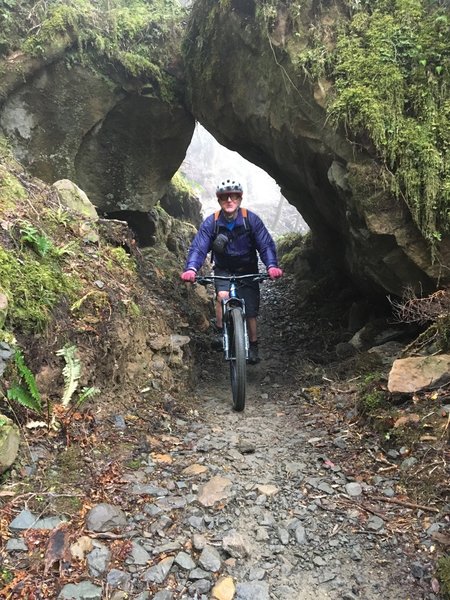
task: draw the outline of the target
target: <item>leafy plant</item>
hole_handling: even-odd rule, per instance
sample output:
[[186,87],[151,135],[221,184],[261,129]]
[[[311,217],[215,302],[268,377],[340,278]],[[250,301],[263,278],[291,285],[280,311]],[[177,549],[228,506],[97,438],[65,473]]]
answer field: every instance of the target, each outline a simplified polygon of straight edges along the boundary
[[83,387],[80,394],[79,395],[76,404],[77,407],[81,406],[88,398],[92,397],[97,394],[100,393],[100,389],[96,387]]
[[441,557],[438,562],[437,571],[437,575],[439,580],[441,584],[441,589],[444,599],[449,600],[450,598],[450,555],[446,555]]
[[62,401],[62,406],[66,408],[69,405],[70,401],[78,386],[79,380],[81,373],[81,364],[79,359],[75,356],[77,348],[73,345],[66,345],[65,347],[57,351],[56,354],[63,357],[66,364],[63,370],[64,381],[65,385]]
[[39,414],[42,412],[42,404],[41,397],[34,375],[26,365],[23,353],[18,348],[14,355],[14,360],[20,379],[11,386],[7,391],[7,399],[18,402],[21,405]]
[[53,247],[51,240],[44,234],[39,232],[31,223],[27,222],[23,222],[20,229],[21,235],[21,242],[28,242],[38,254],[42,257],[46,256]]

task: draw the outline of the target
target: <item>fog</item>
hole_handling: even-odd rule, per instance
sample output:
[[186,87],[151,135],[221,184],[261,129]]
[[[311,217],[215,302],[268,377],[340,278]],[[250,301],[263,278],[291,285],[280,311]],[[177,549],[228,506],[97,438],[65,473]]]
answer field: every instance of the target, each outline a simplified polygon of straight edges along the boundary
[[282,197],[279,186],[268,174],[236,153],[220,145],[201,125],[197,124],[192,141],[188,149],[185,159],[180,168],[182,173],[195,189],[201,203],[204,217],[218,209],[218,205],[215,193],[216,188],[219,183],[228,179],[238,181],[243,187],[244,192],[242,205],[257,213],[264,221],[271,234],[277,236],[290,232],[306,232],[308,228],[298,211]]

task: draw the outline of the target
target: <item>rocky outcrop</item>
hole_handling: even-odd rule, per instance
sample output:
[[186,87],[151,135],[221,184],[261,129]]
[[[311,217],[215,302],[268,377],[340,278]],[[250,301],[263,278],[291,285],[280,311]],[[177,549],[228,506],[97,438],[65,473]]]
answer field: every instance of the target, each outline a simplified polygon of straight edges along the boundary
[[20,440],[20,435],[18,427],[13,422],[13,421],[4,415],[0,414],[0,474],[9,468],[15,461],[18,453]]
[[82,188],[99,211],[107,212],[117,210],[150,210],[164,194],[172,177],[182,161],[193,132],[194,120],[183,106],[181,96],[174,90],[173,99],[167,99],[138,83],[79,65],[68,67],[69,49],[63,58],[45,65],[36,62],[36,71],[30,66],[21,85],[10,85],[5,102],[0,108],[0,128],[9,139],[16,157],[35,175],[51,184],[60,179],[70,179]]
[[449,270],[441,267],[450,264],[450,238],[443,239],[440,245],[441,258],[433,263],[430,249],[414,223],[407,206],[382,188],[380,166],[369,145],[364,149],[350,142],[346,131],[333,128],[327,120],[324,108],[331,83],[320,79],[315,85],[293,65],[299,52],[307,47],[307,27],[314,15],[330,30],[337,18],[343,17],[338,2],[327,3],[321,14],[314,1],[303,3],[297,21],[301,23],[295,34],[292,25],[281,7],[264,21],[258,21],[259,4],[252,0],[230,0],[226,8],[213,0],[198,0],[194,6],[185,48],[191,110],[196,117],[219,141],[269,172],[281,186],[283,195],[301,212],[322,247],[349,271],[363,289],[398,294],[408,285],[426,291],[450,280]]

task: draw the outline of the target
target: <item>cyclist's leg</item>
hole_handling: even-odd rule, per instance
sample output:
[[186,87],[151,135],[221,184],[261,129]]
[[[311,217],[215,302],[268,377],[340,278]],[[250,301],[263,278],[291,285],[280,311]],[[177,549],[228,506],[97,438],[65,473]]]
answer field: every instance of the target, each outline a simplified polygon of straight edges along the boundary
[[[215,280],[216,302],[215,310],[216,314],[216,325],[219,330],[221,330],[223,326],[222,304],[222,300],[229,298],[229,281],[225,280]],[[229,276],[230,272],[216,267],[214,270],[214,274],[217,276]]]
[[257,318],[255,317],[247,317],[247,326],[249,341],[250,343],[258,341],[257,340]]
[[240,296],[245,300],[245,304],[247,327],[249,342],[249,364],[257,364],[259,361],[257,330],[257,317],[259,312],[260,298],[260,288],[258,282],[246,282],[238,291]]
[[260,300],[260,288],[258,282],[247,282],[238,287],[238,293],[239,297],[243,298],[245,302],[245,306],[247,325],[248,336],[250,342],[257,342],[257,317],[259,312]]
[[217,291],[216,296],[216,325],[218,329],[222,329],[223,325],[222,304],[222,299],[226,299],[230,296],[228,291]]

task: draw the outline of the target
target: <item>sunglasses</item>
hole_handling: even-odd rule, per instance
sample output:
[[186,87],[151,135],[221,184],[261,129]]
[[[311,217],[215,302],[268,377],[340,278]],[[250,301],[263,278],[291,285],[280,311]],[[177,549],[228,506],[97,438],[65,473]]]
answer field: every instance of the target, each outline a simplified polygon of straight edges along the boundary
[[219,196],[219,200],[220,202],[231,201],[237,201],[241,199],[241,195],[239,194],[224,194]]

